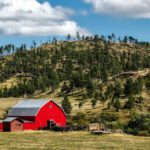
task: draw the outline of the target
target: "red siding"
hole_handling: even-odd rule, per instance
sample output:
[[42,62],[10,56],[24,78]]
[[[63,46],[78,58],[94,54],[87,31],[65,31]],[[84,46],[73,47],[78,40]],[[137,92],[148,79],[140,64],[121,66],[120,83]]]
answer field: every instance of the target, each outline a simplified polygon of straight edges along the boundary
[[66,116],[64,112],[63,112],[61,108],[52,101],[50,101],[40,109],[35,118],[33,117],[19,117],[26,120],[34,121],[34,123],[30,122],[25,122],[24,125],[24,130],[38,130],[38,129],[47,127],[47,121],[50,120],[54,121],[55,122],[57,126],[61,126],[62,127],[66,126]]
[[26,130],[36,130],[36,127],[34,122],[25,122],[23,125],[23,129]]
[[4,123],[0,122],[0,132],[4,131],[3,130],[3,124]]
[[15,120],[11,122],[10,125],[10,131],[13,132],[18,131],[22,131],[23,129],[23,122],[22,122],[18,120]]
[[41,108],[36,117],[36,126],[39,127],[47,127],[47,121],[50,120],[54,121],[55,122],[57,126],[61,126],[62,127],[66,126],[66,117],[64,113],[61,108],[52,101],[48,102],[44,107]]

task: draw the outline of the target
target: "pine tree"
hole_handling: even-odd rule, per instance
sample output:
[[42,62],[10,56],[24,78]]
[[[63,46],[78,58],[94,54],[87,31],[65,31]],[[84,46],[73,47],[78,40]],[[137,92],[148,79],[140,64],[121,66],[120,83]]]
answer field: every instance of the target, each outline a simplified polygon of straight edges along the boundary
[[67,36],[67,40],[70,41],[71,37],[71,35],[69,33]]
[[80,35],[78,31],[76,34],[77,39],[80,40]]
[[97,102],[96,99],[92,99],[91,101],[93,109],[95,107]]
[[114,106],[113,104],[114,108],[116,108],[116,111],[119,111],[121,107],[121,104],[118,98],[115,100]]
[[118,82],[117,82],[114,87],[114,96],[115,98],[119,98],[122,92],[122,88],[120,83]]
[[81,102],[83,101],[79,102],[79,107],[80,109],[83,105],[83,102]]
[[70,114],[72,110],[72,107],[70,102],[67,96],[65,96],[63,101],[62,102],[61,107],[62,105],[62,107],[66,113],[66,114]]
[[124,94],[127,95],[127,96],[132,94],[133,92],[133,83],[132,79],[127,79],[127,80],[124,86]]
[[125,108],[130,109],[134,107],[135,103],[135,98],[133,96],[129,96],[128,100],[125,105]]

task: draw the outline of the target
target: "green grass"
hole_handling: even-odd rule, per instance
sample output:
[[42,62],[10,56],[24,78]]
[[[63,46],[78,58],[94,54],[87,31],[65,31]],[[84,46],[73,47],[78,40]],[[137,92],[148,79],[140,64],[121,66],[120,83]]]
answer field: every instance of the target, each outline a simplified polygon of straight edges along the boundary
[[98,135],[91,135],[90,133],[86,132],[73,132],[61,133],[45,131],[38,131],[32,132],[28,131],[30,132],[10,133],[0,133],[0,150],[20,150],[27,149],[36,150],[40,149],[55,150],[149,150],[150,146],[150,138],[146,137],[137,137],[133,136],[116,134],[106,135],[96,136]]

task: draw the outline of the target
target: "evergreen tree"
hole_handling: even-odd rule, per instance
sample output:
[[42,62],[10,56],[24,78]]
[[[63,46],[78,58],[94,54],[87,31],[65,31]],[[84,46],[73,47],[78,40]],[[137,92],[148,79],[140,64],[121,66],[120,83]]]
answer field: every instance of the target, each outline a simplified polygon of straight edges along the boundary
[[81,102],[83,101],[79,102],[79,107],[80,109],[83,105],[83,102]]
[[122,92],[122,88],[120,83],[118,81],[114,86],[114,96],[115,98],[119,98]]
[[69,33],[67,36],[67,40],[70,41],[71,39],[71,35]]
[[91,102],[93,109],[95,107],[97,102],[96,99],[92,99]]
[[125,108],[130,109],[134,107],[135,103],[135,98],[133,96],[129,96],[128,100],[125,105]]
[[78,31],[76,34],[77,39],[80,40],[80,33]]
[[127,79],[127,80],[124,86],[124,94],[127,95],[127,96],[132,94],[133,92],[133,82],[131,78]]
[[114,103],[114,105],[113,105],[117,112],[118,111],[119,111],[121,107],[121,104],[118,98],[117,98]]
[[70,102],[67,96],[65,96],[63,101],[62,102],[61,107],[62,105],[62,107],[66,113],[66,114],[70,114],[72,110],[72,107]]

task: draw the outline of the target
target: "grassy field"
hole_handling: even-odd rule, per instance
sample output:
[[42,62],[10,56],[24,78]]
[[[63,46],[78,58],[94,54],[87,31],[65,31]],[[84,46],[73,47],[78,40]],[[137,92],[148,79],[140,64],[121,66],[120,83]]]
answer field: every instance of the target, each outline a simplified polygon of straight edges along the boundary
[[126,135],[117,134],[107,135],[100,135],[102,136],[92,135],[87,132],[75,132],[61,133],[45,131],[37,131],[33,132],[31,131],[27,131],[29,132],[13,133],[0,133],[0,150],[20,150],[27,149],[36,150],[40,149],[55,150],[106,150],[149,150],[150,146],[150,138],[146,137],[137,137]]

